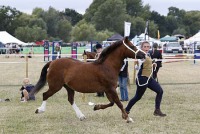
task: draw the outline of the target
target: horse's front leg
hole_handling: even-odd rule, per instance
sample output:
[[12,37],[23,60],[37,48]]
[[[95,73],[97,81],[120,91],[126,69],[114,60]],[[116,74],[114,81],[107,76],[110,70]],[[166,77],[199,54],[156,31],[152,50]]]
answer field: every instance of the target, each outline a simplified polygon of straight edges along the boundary
[[86,117],[85,116],[80,110],[77,106],[74,101],[74,97],[75,93],[74,90],[73,90],[66,85],[63,86],[66,88],[66,89],[68,93],[68,100],[72,106],[77,116],[81,121],[85,119]]

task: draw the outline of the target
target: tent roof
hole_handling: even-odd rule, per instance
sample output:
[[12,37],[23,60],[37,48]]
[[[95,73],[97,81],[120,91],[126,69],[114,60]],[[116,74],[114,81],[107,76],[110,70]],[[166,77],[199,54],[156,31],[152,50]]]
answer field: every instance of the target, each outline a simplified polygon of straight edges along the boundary
[[16,38],[5,31],[0,31],[0,42],[5,43],[3,44],[12,43],[16,43],[20,45],[27,45],[27,43],[25,43]]
[[193,36],[191,37],[196,38],[200,38],[200,31]]
[[173,42],[178,41],[178,37],[172,36],[170,37],[164,37],[160,39],[161,42],[170,41],[168,42]]
[[115,34],[113,35],[109,38],[108,37],[107,41],[113,41],[122,40],[123,38],[124,37],[119,34]]
[[186,40],[186,42],[191,42],[200,41],[200,30],[199,32],[195,34],[195,35]]

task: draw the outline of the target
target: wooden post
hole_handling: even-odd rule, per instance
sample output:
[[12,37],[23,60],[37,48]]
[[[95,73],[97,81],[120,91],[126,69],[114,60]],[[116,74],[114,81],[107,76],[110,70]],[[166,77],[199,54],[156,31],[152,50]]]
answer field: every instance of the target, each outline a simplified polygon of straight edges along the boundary
[[26,55],[26,78],[28,78],[28,55]]

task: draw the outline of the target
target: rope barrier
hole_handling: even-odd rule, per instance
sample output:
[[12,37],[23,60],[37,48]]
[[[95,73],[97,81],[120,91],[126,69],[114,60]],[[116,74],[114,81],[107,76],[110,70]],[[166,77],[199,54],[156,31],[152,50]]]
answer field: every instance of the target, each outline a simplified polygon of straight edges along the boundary
[[[173,58],[171,59],[155,59],[156,63],[157,61],[161,61],[165,63],[166,62],[181,61],[192,61],[197,60],[195,61],[200,61],[200,59],[183,59],[177,58]],[[22,63],[27,63],[22,61],[20,62],[15,62],[5,61],[1,62],[0,60],[0,64],[4,64],[11,63],[15,64]],[[137,59],[136,59],[127,59],[127,61],[132,61],[130,62],[137,61]],[[49,61],[37,61],[37,63],[46,63]],[[87,59],[87,61],[94,61],[97,59]],[[78,59],[76,60],[84,61],[84,59]]]

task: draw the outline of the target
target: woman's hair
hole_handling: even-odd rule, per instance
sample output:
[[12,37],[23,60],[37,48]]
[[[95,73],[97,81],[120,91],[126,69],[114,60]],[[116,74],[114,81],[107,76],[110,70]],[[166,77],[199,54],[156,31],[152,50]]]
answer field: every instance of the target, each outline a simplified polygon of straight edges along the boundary
[[29,78],[24,78],[23,83],[25,85],[30,84],[30,82]]
[[145,43],[148,43],[149,45],[151,44],[147,41],[143,41],[145,42],[142,42],[141,47],[142,48]]

